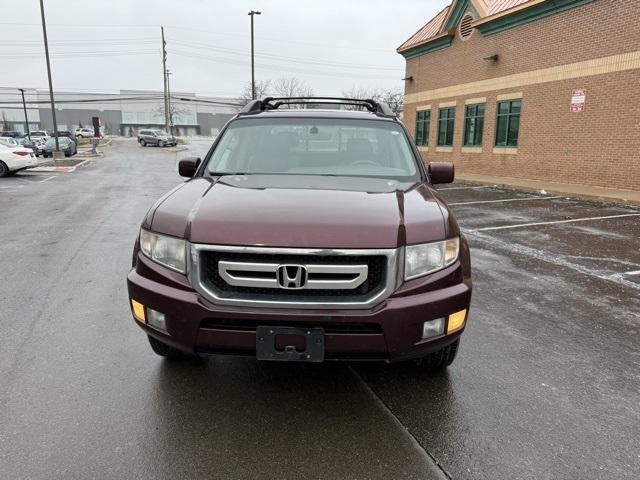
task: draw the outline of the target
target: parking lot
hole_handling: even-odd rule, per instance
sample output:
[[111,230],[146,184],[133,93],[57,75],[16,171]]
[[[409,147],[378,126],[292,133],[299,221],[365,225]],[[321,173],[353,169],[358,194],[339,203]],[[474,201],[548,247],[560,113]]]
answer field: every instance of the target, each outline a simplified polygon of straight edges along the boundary
[[38,173],[26,171],[12,177],[4,178],[0,184],[0,191],[5,190],[14,190],[23,188],[28,185],[40,184],[54,179],[57,175],[49,173]]
[[455,211],[460,225],[471,243],[475,287],[471,318],[464,337],[460,357],[445,375],[418,379],[396,367],[357,369],[365,380],[424,447],[453,478],[636,478],[640,469],[640,388],[638,343],[640,318],[640,209],[495,187],[456,184],[439,187],[440,194]]
[[0,264],[5,281],[0,296],[0,462],[3,478],[273,478],[636,479],[640,470],[640,207],[585,201],[556,195],[458,183],[439,187],[440,194],[453,208],[472,249],[475,297],[458,359],[445,373],[429,375],[403,365],[327,363],[315,365],[257,363],[254,359],[214,358],[199,364],[166,362],[153,355],[144,337],[129,316],[125,278],[130,265],[131,249],[142,217],[155,200],[181,180],[176,173],[177,158],[207,152],[210,142],[193,140],[184,153],[141,147],[125,139],[105,149],[106,156],[70,174],[24,173],[1,181]]

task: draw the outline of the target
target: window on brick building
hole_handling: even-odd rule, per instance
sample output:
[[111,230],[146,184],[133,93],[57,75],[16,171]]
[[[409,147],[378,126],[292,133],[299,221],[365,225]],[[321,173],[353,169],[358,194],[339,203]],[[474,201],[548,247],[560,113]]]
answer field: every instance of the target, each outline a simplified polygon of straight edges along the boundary
[[448,107],[439,109],[438,132],[438,146],[453,146],[453,140],[455,121],[455,107]]
[[431,110],[426,110],[424,111],[417,111],[416,116],[416,144],[419,146],[428,146],[429,142],[429,135],[431,115]]
[[521,106],[521,100],[498,101],[497,110],[496,135],[495,140],[495,147],[517,147],[519,134]]
[[484,124],[485,110],[485,104],[475,104],[473,105],[467,105],[465,109],[464,137],[463,144],[465,146],[482,146]]

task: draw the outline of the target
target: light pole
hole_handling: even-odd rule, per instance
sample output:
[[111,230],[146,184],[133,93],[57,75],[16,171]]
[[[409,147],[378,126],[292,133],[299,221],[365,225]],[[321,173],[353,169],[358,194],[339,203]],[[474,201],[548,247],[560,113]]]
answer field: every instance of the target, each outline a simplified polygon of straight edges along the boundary
[[166,64],[167,55],[166,48],[166,43],[164,35],[164,29],[161,25],[162,47],[163,75],[164,91],[164,104],[165,124],[165,128],[168,133],[170,128],[169,104],[167,92],[168,92],[167,85],[167,80],[168,78]]
[[167,94],[167,100],[169,116],[169,122],[170,130],[167,132],[171,135],[173,135],[173,128],[174,128],[172,111],[171,104],[170,81],[170,77],[168,76],[173,75],[171,71],[167,69],[166,72]]
[[55,110],[54,92],[53,92],[51,71],[49,55],[46,27],[45,15],[44,11],[43,0],[40,0],[40,4],[42,25],[44,41],[46,61],[47,68],[49,89],[53,124],[54,133],[55,141],[55,151],[58,152],[59,150],[59,145],[57,124]]
[[254,55],[254,15],[261,15],[261,11],[255,11],[251,10],[248,14],[251,18],[251,83],[252,99],[254,100],[256,99],[255,78]]
[[30,135],[29,124],[26,106],[24,93],[24,89],[21,88],[17,89],[21,92],[23,107],[25,118],[25,124],[27,137],[28,137],[30,141]]

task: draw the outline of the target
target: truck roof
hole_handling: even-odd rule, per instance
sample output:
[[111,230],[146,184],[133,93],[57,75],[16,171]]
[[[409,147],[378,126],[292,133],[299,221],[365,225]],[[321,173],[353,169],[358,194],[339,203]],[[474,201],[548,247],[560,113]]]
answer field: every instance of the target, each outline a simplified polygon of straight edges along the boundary
[[[386,103],[370,99],[361,99],[334,97],[268,97],[261,100],[252,100],[239,112],[238,116],[278,117],[290,117],[294,116],[310,118],[324,117],[329,118],[380,119],[386,119],[390,121],[397,121],[397,117]],[[349,107],[353,109],[346,110],[339,107]],[[291,108],[291,106],[305,107],[307,108]],[[331,105],[336,108],[325,108]],[[324,108],[317,108],[323,106]]]
[[353,110],[323,109],[312,108],[312,109],[303,108],[301,109],[290,109],[266,110],[258,114],[248,115],[244,115],[240,114],[240,117],[265,118],[280,118],[291,117],[314,118],[342,118],[375,120],[394,121],[395,117],[382,116],[373,112]]

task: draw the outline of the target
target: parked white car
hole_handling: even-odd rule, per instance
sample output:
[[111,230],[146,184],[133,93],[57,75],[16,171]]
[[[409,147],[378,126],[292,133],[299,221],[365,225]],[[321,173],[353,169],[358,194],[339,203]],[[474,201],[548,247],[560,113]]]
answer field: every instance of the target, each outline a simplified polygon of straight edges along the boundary
[[35,143],[37,150],[35,155],[42,155],[44,150],[44,146],[47,140],[50,136],[49,132],[45,130],[38,130],[30,133],[31,140]]
[[94,129],[92,128],[85,127],[81,128],[79,127],[75,129],[75,137],[78,138],[93,138],[94,136]]
[[12,137],[0,137],[0,144],[9,147],[15,147],[20,146],[16,139]]
[[0,177],[5,177],[13,174],[21,170],[38,166],[39,162],[37,158],[31,149],[15,146],[7,146],[0,142]]
[[37,130],[39,131],[35,131],[31,132],[29,136],[33,142],[34,141],[44,139],[44,142],[50,136],[49,132],[45,130]]

